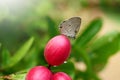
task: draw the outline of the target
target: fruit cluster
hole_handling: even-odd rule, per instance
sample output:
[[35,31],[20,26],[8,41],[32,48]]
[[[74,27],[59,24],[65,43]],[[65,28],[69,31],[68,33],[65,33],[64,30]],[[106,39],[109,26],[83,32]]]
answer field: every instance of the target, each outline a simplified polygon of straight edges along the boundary
[[26,80],[72,80],[66,73],[62,72],[53,73],[50,69],[51,66],[58,66],[65,62],[66,61],[70,54],[71,46],[69,39],[64,35],[60,35],[56,36],[49,41],[46,46],[44,51],[44,55],[45,59],[49,65],[49,67],[41,66],[37,66],[33,68],[28,72],[26,76]]

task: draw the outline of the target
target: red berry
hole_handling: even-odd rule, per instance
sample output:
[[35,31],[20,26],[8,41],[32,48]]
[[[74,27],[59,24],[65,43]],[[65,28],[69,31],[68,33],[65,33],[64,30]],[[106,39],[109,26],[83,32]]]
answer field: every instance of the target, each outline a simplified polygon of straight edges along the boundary
[[67,73],[62,72],[58,72],[53,75],[53,79],[51,80],[72,80],[71,77],[66,74]]
[[44,53],[45,58],[48,63],[49,64],[53,66],[57,66],[61,64],[69,57],[70,53],[71,45],[69,39],[64,35],[60,35],[53,37],[47,44],[45,48]]
[[26,78],[26,80],[51,80],[52,78],[52,72],[47,68],[43,66],[37,66],[33,68],[27,73]]

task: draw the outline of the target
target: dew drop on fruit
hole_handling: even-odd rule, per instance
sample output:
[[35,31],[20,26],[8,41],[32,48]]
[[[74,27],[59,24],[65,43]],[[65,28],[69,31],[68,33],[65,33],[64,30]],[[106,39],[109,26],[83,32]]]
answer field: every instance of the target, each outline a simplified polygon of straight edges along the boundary
[[53,67],[57,67],[55,64]]
[[64,61],[64,63],[67,63],[67,61]]

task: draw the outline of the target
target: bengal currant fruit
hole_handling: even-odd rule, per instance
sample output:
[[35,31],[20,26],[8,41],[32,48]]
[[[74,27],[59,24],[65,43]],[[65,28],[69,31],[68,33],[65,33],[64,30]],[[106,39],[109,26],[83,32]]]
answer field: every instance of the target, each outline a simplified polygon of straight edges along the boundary
[[52,80],[72,80],[70,76],[63,72],[58,72],[54,74]]
[[26,78],[25,80],[52,80],[52,76],[53,76],[51,71],[47,68],[43,66],[37,66],[33,68],[27,73]]
[[67,36],[63,35],[59,35],[54,37],[49,41],[48,42],[44,50],[44,54],[45,58],[49,65],[53,66],[57,66],[63,63],[65,62],[63,61],[66,61],[70,54],[71,46],[70,42]]

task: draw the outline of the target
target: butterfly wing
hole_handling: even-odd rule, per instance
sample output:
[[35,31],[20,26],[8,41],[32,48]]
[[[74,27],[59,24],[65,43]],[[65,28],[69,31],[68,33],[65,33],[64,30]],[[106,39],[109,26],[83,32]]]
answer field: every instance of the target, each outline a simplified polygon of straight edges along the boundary
[[72,38],[75,38],[77,33],[78,33],[79,29],[80,29],[81,19],[80,17],[73,17],[67,20],[62,22],[59,27],[60,31],[60,33]]

